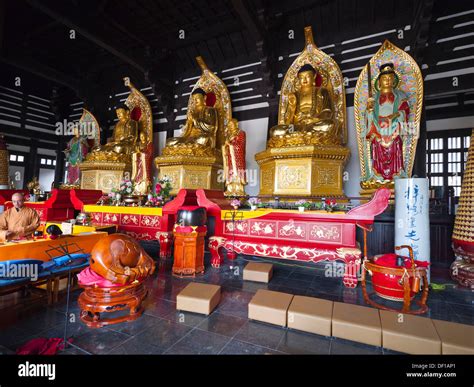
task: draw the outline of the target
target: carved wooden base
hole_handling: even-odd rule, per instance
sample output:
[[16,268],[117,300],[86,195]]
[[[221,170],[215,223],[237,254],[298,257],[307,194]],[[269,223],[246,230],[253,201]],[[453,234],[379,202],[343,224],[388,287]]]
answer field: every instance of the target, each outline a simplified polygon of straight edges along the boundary
[[172,271],[174,275],[183,276],[194,276],[197,274],[204,272],[204,244],[206,232],[178,232],[174,231],[174,261]]
[[344,167],[350,155],[350,150],[342,146],[330,146],[320,147],[312,145],[303,147],[271,148],[259,153],[255,157],[257,162],[260,166],[260,195],[297,196],[303,197],[314,196],[345,198],[343,190],[343,177]]
[[79,165],[82,174],[81,183],[81,189],[85,189],[100,190],[106,193],[111,192],[113,188],[118,188],[122,179],[126,177],[131,178],[131,165],[125,163],[105,162],[84,162]]
[[[137,282],[129,285],[111,288],[89,287],[84,287],[84,291],[79,297],[78,301],[81,311],[81,319],[89,328],[97,328],[108,325],[128,321],[132,321],[140,317],[143,312],[142,303],[148,293],[143,282]],[[124,316],[109,318],[102,318],[101,313],[107,313],[119,311],[129,309],[129,314]]]
[[176,195],[180,189],[215,189],[222,190],[224,189],[222,177],[222,161],[216,157],[178,156],[163,156],[155,158],[155,163],[159,171],[159,178],[166,176],[171,179],[171,184],[173,188],[170,194]]

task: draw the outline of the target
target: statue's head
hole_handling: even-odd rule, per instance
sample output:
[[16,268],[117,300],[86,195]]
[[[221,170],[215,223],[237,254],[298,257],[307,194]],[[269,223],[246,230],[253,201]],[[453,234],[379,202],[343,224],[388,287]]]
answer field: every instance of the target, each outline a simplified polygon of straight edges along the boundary
[[206,92],[201,88],[197,88],[192,92],[192,96],[191,96],[194,106],[198,107],[202,107],[205,106],[205,100]]
[[116,113],[119,120],[123,120],[129,118],[130,116],[130,112],[128,108],[124,107],[120,107],[116,109]]
[[226,130],[227,132],[225,137],[232,138],[237,135],[239,131],[238,124],[238,120],[234,118],[229,121]]
[[139,135],[139,139],[140,143],[145,144],[148,142],[148,138],[147,133],[143,130],[141,131],[140,131]]
[[380,73],[378,79],[378,85],[379,89],[391,89],[395,87],[398,82],[398,78],[394,70],[394,66],[393,63],[385,63],[380,66]]
[[297,75],[298,77],[299,83],[300,83],[302,87],[311,87],[315,85],[316,70],[309,64],[304,64],[299,70]]

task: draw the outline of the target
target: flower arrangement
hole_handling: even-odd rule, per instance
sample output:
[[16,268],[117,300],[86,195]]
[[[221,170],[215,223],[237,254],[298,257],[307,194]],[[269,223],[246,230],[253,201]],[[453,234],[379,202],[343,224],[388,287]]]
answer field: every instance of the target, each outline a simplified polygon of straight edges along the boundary
[[172,190],[171,180],[168,176],[164,176],[163,178],[158,180],[156,185],[155,186],[155,195],[160,196],[165,199],[169,198],[171,190]]
[[233,199],[232,201],[231,199],[230,205],[235,209],[239,208],[241,205],[241,201],[238,199]]
[[125,180],[122,180],[118,189],[114,188],[113,190],[112,188],[112,193],[117,194],[124,196],[132,195],[132,194],[134,190],[134,185],[132,181],[127,179],[123,179]]
[[338,207],[335,199],[325,199],[323,202],[323,207],[326,211],[331,212],[332,212],[338,209]]
[[102,195],[101,197],[96,204],[99,205],[109,205],[114,201],[115,197],[115,193],[111,192],[110,193]]
[[252,210],[254,210],[261,205],[261,200],[259,198],[255,197],[252,197],[248,199],[248,203],[250,206]]
[[312,203],[311,202],[304,199],[301,199],[297,201],[296,200],[295,204],[299,209],[301,208],[306,209],[310,209],[312,205]]
[[146,206],[157,207],[163,206],[166,201],[170,198],[170,193],[172,189],[171,180],[169,177],[165,176],[161,179],[159,179],[155,185],[155,192],[148,195],[148,199],[145,204]]

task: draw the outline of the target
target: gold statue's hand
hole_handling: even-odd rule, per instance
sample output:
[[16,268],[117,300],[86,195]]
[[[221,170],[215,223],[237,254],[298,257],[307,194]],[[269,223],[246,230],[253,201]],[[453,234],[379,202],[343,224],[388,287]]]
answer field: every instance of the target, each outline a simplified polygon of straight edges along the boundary
[[375,101],[373,97],[369,97],[371,98],[368,98],[367,103],[367,111],[372,112],[374,108],[375,102]]
[[296,95],[294,94],[290,94],[288,98],[288,101],[289,105],[294,106],[295,106],[297,102]]

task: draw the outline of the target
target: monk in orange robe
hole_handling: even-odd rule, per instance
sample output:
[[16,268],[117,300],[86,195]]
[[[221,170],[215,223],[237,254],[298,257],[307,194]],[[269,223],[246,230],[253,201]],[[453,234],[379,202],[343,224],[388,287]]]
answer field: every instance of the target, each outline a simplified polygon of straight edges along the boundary
[[13,207],[9,209],[0,215],[0,241],[12,240],[13,239],[18,239],[22,237],[28,237],[40,226],[40,218],[35,210],[24,206],[24,196],[20,193],[16,193],[12,195]]

